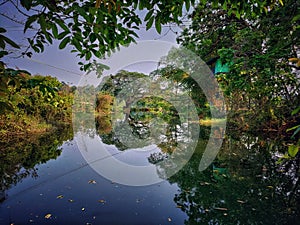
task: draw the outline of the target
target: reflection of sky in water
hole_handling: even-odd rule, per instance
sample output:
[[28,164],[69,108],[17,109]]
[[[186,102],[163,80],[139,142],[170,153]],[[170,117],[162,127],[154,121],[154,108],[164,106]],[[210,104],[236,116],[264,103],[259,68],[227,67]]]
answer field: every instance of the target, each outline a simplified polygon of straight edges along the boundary
[[[47,163],[37,166],[39,176],[36,178],[27,177],[20,183],[6,192],[7,198],[0,206],[0,224],[31,224],[34,222],[36,224],[85,224],[89,223],[94,224],[141,224],[151,221],[151,224],[163,224],[167,223],[170,217],[175,224],[182,224],[186,216],[181,210],[177,208],[173,200],[174,196],[178,189],[178,185],[171,185],[166,181],[154,185],[141,187],[133,187],[121,185],[113,182],[102,177],[87,165],[85,161],[82,157],[74,141],[70,144],[64,144],[62,154],[55,160],[49,160]],[[136,156],[135,160],[140,160],[148,151],[129,150],[117,155],[119,159],[132,161],[127,154]],[[46,214],[52,214],[51,219],[44,219]],[[109,146],[112,153],[118,151],[111,146]],[[56,197],[60,195],[64,196],[61,199]],[[92,180],[96,182],[88,182]]]
[[121,151],[116,147],[114,145],[110,145],[104,144],[101,140],[101,143],[109,153],[111,157],[113,157],[125,163],[136,166],[143,166],[151,164],[148,161],[147,157],[148,157],[153,153],[160,152],[161,150],[155,145],[154,144],[150,145],[140,148],[132,148]]

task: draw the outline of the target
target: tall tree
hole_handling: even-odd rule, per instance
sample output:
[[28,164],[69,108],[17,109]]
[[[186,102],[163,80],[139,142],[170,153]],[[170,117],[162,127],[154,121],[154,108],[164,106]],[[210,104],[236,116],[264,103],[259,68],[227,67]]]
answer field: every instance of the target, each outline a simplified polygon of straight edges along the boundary
[[214,5],[210,3],[199,5],[196,10],[192,13],[191,18],[193,22],[190,28],[185,30],[178,40],[185,47],[195,52],[206,61],[210,62],[219,59],[224,66],[226,64],[230,66],[230,72],[224,73],[216,74],[228,97],[228,104],[233,113],[243,110],[243,115],[239,117],[247,116],[250,122],[254,117],[262,126],[271,125],[265,122],[273,120],[279,121],[282,117],[290,115],[291,111],[296,108],[299,103],[299,65],[297,65],[299,54],[300,41],[299,37],[300,29],[299,24],[300,6],[299,1],[294,0],[284,1],[284,6],[276,4],[265,9],[269,12],[265,15],[227,13],[228,9],[219,5]]

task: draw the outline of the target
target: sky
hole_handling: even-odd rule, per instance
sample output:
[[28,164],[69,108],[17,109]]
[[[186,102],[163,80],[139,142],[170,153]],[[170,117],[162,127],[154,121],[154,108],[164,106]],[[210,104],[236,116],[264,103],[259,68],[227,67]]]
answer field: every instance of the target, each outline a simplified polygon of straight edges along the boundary
[[[117,70],[125,69],[131,71],[135,71],[142,72],[147,74],[156,68],[157,63],[159,59],[158,55],[162,56],[167,54],[168,50],[165,46],[176,46],[176,39],[177,35],[173,32],[169,31],[169,27],[163,27],[161,34],[158,34],[154,28],[150,28],[147,32],[143,24],[137,33],[139,36],[137,45],[133,44],[128,48],[121,48],[121,52],[117,52],[109,58],[105,60],[100,60],[98,61],[109,66],[114,69],[109,71],[105,71],[110,73]],[[85,74],[83,71],[80,71],[78,63],[80,58],[76,57],[76,53],[70,53],[72,47],[68,47],[60,51],[58,47],[59,42],[54,41],[53,45],[45,46],[45,51],[42,53],[34,53],[31,58],[25,57],[18,57],[22,51],[18,51],[3,59],[8,67],[26,70],[32,74],[49,75],[57,77],[61,81],[63,81],[71,85],[77,85]],[[23,30],[23,25],[13,22],[2,16],[0,16],[0,27],[4,27],[7,31],[6,35],[17,43],[25,47],[27,44],[26,36],[27,37],[33,34],[29,32],[24,35]],[[8,5],[2,5],[0,8],[0,12],[10,16],[15,15],[18,19],[18,14],[12,6]],[[151,42],[150,46],[157,44],[158,48],[150,48],[145,45],[145,41]],[[182,29],[179,27],[172,27],[179,33]],[[119,62],[124,60],[126,58],[127,64],[122,63],[120,68]],[[137,47],[142,41],[144,48]],[[116,68],[115,64],[119,65],[119,68]],[[135,56],[139,56],[140,60]],[[133,58],[135,60],[129,60]]]

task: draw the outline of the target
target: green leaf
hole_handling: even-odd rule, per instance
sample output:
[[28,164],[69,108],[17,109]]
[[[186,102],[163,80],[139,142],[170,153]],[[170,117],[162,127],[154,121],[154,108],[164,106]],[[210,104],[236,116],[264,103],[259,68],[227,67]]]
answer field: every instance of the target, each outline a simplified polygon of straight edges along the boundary
[[67,31],[65,31],[63,32],[58,35],[58,39],[60,40],[64,38],[65,36],[69,34],[69,32]]
[[288,148],[288,152],[291,157],[295,157],[297,154],[299,150],[299,146],[295,145],[290,145]]
[[300,20],[300,14],[299,14],[295,16],[294,16],[292,20],[292,22],[296,22],[296,21]]
[[31,27],[32,23],[36,21],[38,17],[37,15],[34,15],[30,17],[26,20],[24,28],[24,33],[25,33],[27,29]]
[[46,30],[45,35],[45,36],[49,43],[52,44],[53,43],[52,40],[52,35],[48,32]]
[[149,30],[152,26],[154,21],[154,17],[151,17],[147,23],[146,26],[146,30]]
[[159,34],[161,33],[161,24],[159,16],[157,19],[156,17],[155,25],[156,29]]
[[286,131],[288,132],[295,129],[300,128],[300,125],[298,125],[287,129]]
[[59,38],[58,37],[58,31],[57,27],[55,23],[52,23],[51,25],[52,29],[52,33],[55,39]]
[[73,38],[72,41],[72,43],[78,51],[82,51],[82,47],[79,41],[77,40],[79,39]]
[[188,0],[185,1],[186,10],[189,11],[190,9],[190,1]]
[[39,23],[44,34],[45,33],[46,33],[47,24],[46,23],[44,14],[41,14],[39,18]]
[[94,43],[95,42],[97,38],[95,33],[91,33],[89,37],[91,43]]
[[7,30],[1,27],[0,28],[0,33],[5,33],[6,31]]
[[96,50],[96,51],[93,52],[94,54],[97,58],[101,58],[101,53],[100,52]]
[[66,47],[67,43],[69,43],[70,39],[69,35],[68,37],[64,38],[59,45],[59,49],[62,49]]
[[32,0],[21,0],[20,2],[23,7],[27,10],[31,10],[30,9],[32,5]]
[[2,34],[1,36],[0,34],[0,47],[1,49],[5,49],[5,44],[4,40],[1,39]]
[[69,28],[65,25],[64,21],[60,20],[61,19],[57,19],[55,20],[58,25],[64,30],[69,33],[70,33]]
[[144,6],[143,4],[144,2],[143,1],[139,1],[138,8],[139,10],[143,10]]
[[85,56],[86,60],[87,60],[91,59],[92,55],[91,51],[88,51],[86,54],[86,58]]
[[6,55],[8,55],[8,52],[6,51],[0,51],[0,58],[1,58]]
[[300,111],[300,107],[297,107],[297,108],[293,110],[291,114],[294,115],[298,113]]
[[82,7],[78,6],[77,8],[76,6],[76,10],[79,14],[81,16],[88,22],[91,22],[89,17],[87,13]]
[[152,8],[146,15],[144,21],[148,21],[151,17],[152,16],[153,16],[154,11]]
[[9,44],[10,45],[15,48],[18,48],[19,50],[20,46],[10,39],[2,35],[0,35],[0,40],[2,40]]

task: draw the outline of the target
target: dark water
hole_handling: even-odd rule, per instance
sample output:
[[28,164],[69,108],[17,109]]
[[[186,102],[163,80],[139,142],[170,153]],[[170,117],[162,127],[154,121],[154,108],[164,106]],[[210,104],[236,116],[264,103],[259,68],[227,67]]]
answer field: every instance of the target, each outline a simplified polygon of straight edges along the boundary
[[[3,145],[1,159],[1,185],[0,224],[83,224],[126,224],[131,225],[140,224],[190,224],[226,225],[237,224],[243,225],[252,224],[285,224],[298,225],[300,220],[299,200],[300,195],[299,186],[299,161],[293,159],[277,164],[278,158],[286,148],[281,142],[242,134],[234,134],[228,133],[222,148],[214,162],[209,168],[202,172],[197,169],[206,145],[209,128],[203,128],[196,150],[189,162],[176,174],[164,181],[147,186],[129,186],[120,184],[105,178],[98,174],[92,167],[88,165],[76,143],[77,134],[73,137],[71,130],[62,130],[32,142],[21,141]],[[143,152],[129,149],[119,149],[115,147],[112,136],[100,134],[113,157],[137,165],[156,165],[149,159],[153,149],[166,153],[163,147],[155,147],[151,150]],[[92,131],[81,134],[91,141],[85,143],[93,144],[93,139],[99,138],[98,134]],[[170,145],[174,145],[174,139],[168,139]]]

